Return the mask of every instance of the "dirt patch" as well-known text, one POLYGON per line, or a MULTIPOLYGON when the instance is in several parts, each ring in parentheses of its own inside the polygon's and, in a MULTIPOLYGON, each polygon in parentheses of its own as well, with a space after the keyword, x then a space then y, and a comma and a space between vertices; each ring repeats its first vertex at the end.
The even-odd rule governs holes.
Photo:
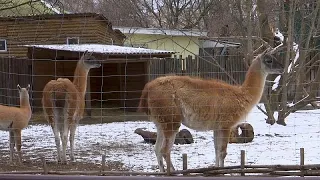
MULTIPOLYGON (((9 162, 9 158, 6 156, 0 156, 0 172, 4 172, 23 171, 31 171, 42 170, 43 164, 41 160, 42 159, 35 159, 34 157, 30 156, 26 156, 22 157, 24 158, 23 164, 19 165, 19 164, 15 162, 11 164, 9 162)), ((101 169, 101 163, 96 163, 84 162, 78 161, 80 162, 71 162, 67 164, 59 164, 55 161, 50 159, 47 163, 48 169, 52 171, 96 171, 100 169, 101 169)), ((115 161, 107 161, 106 163, 105 170, 107 171, 111 171, 118 170, 116 171, 126 170, 128 170, 123 167, 123 163, 115 161)))

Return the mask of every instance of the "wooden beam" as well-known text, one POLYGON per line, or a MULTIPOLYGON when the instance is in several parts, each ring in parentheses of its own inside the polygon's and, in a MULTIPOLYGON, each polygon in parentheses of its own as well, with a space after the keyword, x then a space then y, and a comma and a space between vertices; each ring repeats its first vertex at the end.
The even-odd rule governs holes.
POLYGON ((88 117, 91 117, 92 113, 91 98, 91 86, 90 75, 90 71, 88 76, 87 83, 86 96, 85 100, 86 98, 86 105, 85 109, 88 117))

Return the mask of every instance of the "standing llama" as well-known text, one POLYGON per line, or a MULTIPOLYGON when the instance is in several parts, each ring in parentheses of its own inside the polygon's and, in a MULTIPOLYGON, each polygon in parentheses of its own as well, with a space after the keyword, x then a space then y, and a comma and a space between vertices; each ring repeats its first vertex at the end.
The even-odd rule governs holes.
POLYGON ((28 124, 31 117, 32 113, 29 100, 29 96, 28 92, 30 88, 30 84, 25 88, 21 88, 19 84, 18 83, 17 87, 19 91, 20 101, 20 108, 0 105, 0 130, 9 131, 10 151, 10 163, 13 163, 14 149, 15 145, 18 153, 18 159, 20 165, 22 163, 21 142, 21 132, 28 124))
POLYGON ((227 154, 227 146, 229 138, 230 129, 244 118, 249 112, 259 101, 262 95, 267 75, 270 74, 281 74, 284 69, 282 64, 278 62, 274 56, 276 49, 269 48, 254 59, 248 70, 244 83, 240 86, 234 86, 218 80, 207 80, 185 76, 170 76, 160 77, 146 84, 143 90, 139 104, 138 111, 147 113, 155 124, 157 129, 157 137, 155 147, 155 152, 160 170, 164 173, 164 166, 163 159, 165 159, 167 165, 171 165, 169 170, 174 171, 170 156, 171 149, 173 145, 175 137, 181 124, 181 123, 192 129, 204 131, 213 130, 214 134, 214 142, 216 159, 215 164, 218 167, 223 167, 225 158, 227 154))
POLYGON ((57 151, 57 158, 58 162, 65 164, 67 163, 66 152, 69 131, 70 133, 70 157, 71 161, 74 161, 74 139, 75 133, 79 120, 83 118, 84 111, 85 105, 85 98, 87 83, 88 73, 91 68, 99 68, 102 64, 98 61, 86 51, 82 56, 78 62, 75 70, 74 75, 73 82, 66 78, 59 78, 56 80, 52 80, 47 83, 44 88, 43 93, 42 104, 45 116, 48 122, 51 126, 54 134, 57 151), (62 152, 61 154, 60 140, 62 144, 62 152))

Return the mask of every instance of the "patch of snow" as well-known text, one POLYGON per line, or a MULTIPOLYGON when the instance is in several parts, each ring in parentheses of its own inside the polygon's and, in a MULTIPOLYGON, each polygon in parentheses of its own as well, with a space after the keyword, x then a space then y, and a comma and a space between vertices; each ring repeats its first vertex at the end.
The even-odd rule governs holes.
POLYGON ((53 6, 53 5, 49 3, 44 0, 41 0, 41 4, 42 2, 46 7, 50 9, 56 13, 59 14, 64 13, 62 12, 56 8, 54 7, 53 6))
POLYGON ((293 49, 295 52, 295 56, 293 60, 289 65, 288 68, 288 73, 290 73, 293 67, 291 66, 294 65, 297 61, 298 60, 300 53, 299 55, 299 51, 298 44, 294 43, 293 44, 293 49))
POLYGON ((172 54, 175 52, 171 51, 168 51, 151 49, 141 48, 137 48, 121 46, 114 45, 96 44, 70 44, 72 45, 64 44, 61 44, 57 45, 22 45, 28 47, 33 47, 47 49, 59 50, 70 51, 84 52, 87 50, 90 52, 106 54, 172 54))
POLYGON ((280 29, 277 29, 275 33, 275 36, 279 37, 281 42, 283 42, 284 38, 283 34, 278 30, 280 29))
POLYGON ((296 104, 292 102, 290 103, 288 103, 287 105, 288 107, 292 107, 296 104))
MULTIPOLYGON (((228 154, 225 161, 226 166, 235 165, 240 165, 240 150, 246 150, 246 164, 253 164, 261 165, 272 164, 299 164, 299 148, 305 147, 305 164, 315 164, 320 162, 320 145, 319 141, 320 135, 320 110, 299 111, 299 112, 290 114, 286 120, 287 126, 283 126, 276 124, 272 126, 265 123, 265 115, 255 107, 244 120, 253 126, 255 134, 254 140, 250 143, 244 144, 228 144, 228 154)), ((122 161, 125 167, 135 171, 153 172, 158 171, 156 157, 154 151, 154 145, 144 143, 142 137, 134 133, 135 128, 146 128, 151 131, 156 131, 153 122, 142 122, 127 122, 103 124, 82 125, 78 128, 75 141, 76 145, 75 150, 76 160, 80 161, 100 163, 102 154, 106 153, 107 160, 122 161)), ((193 144, 181 145, 173 145, 172 154, 173 163, 177 169, 182 169, 182 153, 188 154, 188 168, 195 168, 213 166, 215 161, 213 138, 213 132, 199 132, 182 126, 181 128, 189 129, 192 134, 195 141, 193 144)), ((54 140, 51 127, 46 125, 30 125, 22 132, 23 138, 23 154, 34 154, 41 150, 37 155, 44 155, 49 159, 54 160, 56 153, 54 140)), ((8 140, 8 132, 0 131, 0 154, 9 155, 8 140)))
POLYGON ((278 88, 280 79, 281 79, 281 75, 278 75, 274 80, 274 85, 273 83, 272 90, 274 91, 278 88))

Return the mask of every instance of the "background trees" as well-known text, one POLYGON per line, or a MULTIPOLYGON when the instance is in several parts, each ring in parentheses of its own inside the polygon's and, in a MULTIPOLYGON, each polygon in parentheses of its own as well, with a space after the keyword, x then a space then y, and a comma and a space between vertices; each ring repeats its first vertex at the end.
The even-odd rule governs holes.
MULTIPOLYGON (((276 46, 282 43, 286 47, 279 56, 286 69, 283 75, 279 76, 272 76, 268 77, 270 82, 265 94, 262 99, 264 106, 259 108, 266 114, 267 123, 272 124, 276 122, 285 126, 285 119, 289 114, 298 110, 310 104, 314 107, 317 107, 316 101, 319 100, 320 62, 320 57, 319 53, 320 45, 320 0, 222 0, 102 0, 46 0, 47 3, 62 10, 76 13, 87 12, 95 12, 103 14, 111 21, 114 26, 166 28, 173 29, 194 29, 207 31, 209 36, 229 38, 235 41, 238 40, 242 42, 242 51, 245 57, 244 61, 249 64, 255 54, 263 50, 262 45, 276 46)), ((31 14, 47 13, 47 11, 41 10, 41 6, 35 5, 41 0, 3 0, 0 4, 0 15, 10 15, 21 12, 16 9, 23 5, 31 6, 33 10, 31 14)))

